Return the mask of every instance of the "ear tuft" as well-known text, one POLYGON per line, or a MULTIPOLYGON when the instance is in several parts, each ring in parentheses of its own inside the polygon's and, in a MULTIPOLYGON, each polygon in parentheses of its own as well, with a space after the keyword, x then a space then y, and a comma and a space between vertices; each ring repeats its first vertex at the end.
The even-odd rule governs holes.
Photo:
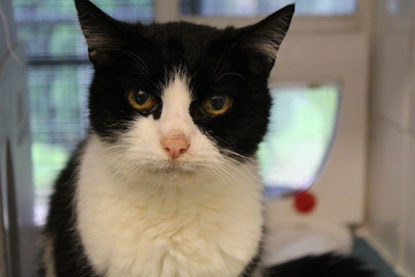
POLYGON ((88 0, 75 0, 75 5, 77 10, 79 22, 87 43, 90 58, 93 63, 102 63, 109 59, 107 52, 108 52, 120 49, 122 41, 121 38, 121 32, 119 28, 119 22, 114 19, 101 10, 90 1, 88 0))
POLYGON ((254 71, 261 70, 261 68, 267 70, 271 70, 280 46, 289 28, 295 9, 295 4, 290 4, 267 17, 263 20, 253 25, 243 28, 241 32, 245 34, 238 46, 250 57, 257 59, 258 57, 262 57, 262 64, 255 64, 260 61, 251 61, 254 71))

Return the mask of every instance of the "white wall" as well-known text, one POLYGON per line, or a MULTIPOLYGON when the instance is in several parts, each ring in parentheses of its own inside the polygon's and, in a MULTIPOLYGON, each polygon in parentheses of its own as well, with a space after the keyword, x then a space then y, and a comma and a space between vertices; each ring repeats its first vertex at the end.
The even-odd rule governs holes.
POLYGON ((403 276, 415 276, 415 0, 380 0, 375 2, 376 6, 374 29, 374 46, 372 54, 372 63, 370 127, 368 171, 368 189, 367 204, 368 212, 367 217, 370 236, 372 243, 390 263, 400 271, 403 276))

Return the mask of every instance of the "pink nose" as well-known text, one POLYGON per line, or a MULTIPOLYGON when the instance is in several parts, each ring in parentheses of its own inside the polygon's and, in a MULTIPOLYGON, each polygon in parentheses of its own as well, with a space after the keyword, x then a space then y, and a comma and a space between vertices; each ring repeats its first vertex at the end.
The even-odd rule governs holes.
POLYGON ((183 135, 174 135, 172 136, 167 136, 162 138, 160 142, 163 148, 168 154, 171 159, 176 159, 187 151, 190 145, 190 144, 187 138, 183 135))

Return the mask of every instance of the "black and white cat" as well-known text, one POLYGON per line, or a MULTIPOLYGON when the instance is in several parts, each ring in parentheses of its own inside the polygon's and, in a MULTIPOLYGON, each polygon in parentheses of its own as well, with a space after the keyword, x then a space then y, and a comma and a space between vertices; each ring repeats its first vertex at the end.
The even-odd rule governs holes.
MULTIPOLYGON (((57 181, 44 234, 44 246, 41 275, 49 277, 76 276, 126 277, 145 276, 265 276, 306 276, 290 272, 290 264, 267 271, 262 268, 260 261, 264 224, 262 205, 262 190, 255 163, 255 153, 266 131, 271 103, 267 80, 274 63, 277 51, 289 27, 294 11, 294 5, 285 7, 256 24, 239 29, 230 27, 223 30, 184 22, 146 25, 120 22, 108 16, 88 0, 75 0, 79 20, 88 45, 90 59, 95 70, 89 93, 90 129, 88 136, 78 147, 57 181)), ((318 268, 320 275, 308 272, 307 276, 370 276, 338 258, 341 274, 327 275, 326 264, 318 268)), ((323 262, 336 260, 327 256, 323 262)))

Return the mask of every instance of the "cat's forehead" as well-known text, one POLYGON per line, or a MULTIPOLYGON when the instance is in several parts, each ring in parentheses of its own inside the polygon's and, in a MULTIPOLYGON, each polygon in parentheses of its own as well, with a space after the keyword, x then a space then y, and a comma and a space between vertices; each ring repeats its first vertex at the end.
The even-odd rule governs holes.
POLYGON ((157 24, 157 23, 145 26, 144 37, 144 41, 137 41, 140 43, 151 45, 151 50, 161 57, 169 58, 173 55, 178 55, 182 60, 202 58, 206 55, 219 55, 224 49, 229 47, 234 33, 234 28, 223 29, 219 29, 212 27, 184 22, 173 22, 171 23, 157 24))
MULTIPOLYGON (((175 22, 160 24, 156 23, 146 26, 140 25, 136 26, 141 30, 135 37, 125 36, 124 39, 131 40, 135 49, 134 58, 130 55, 124 56, 120 63, 125 64, 125 59, 132 61, 138 56, 145 65, 146 70, 151 74, 152 81, 166 86, 171 80, 171 76, 176 76, 178 71, 182 75, 186 75, 186 79, 190 82, 204 83, 205 86, 209 84, 208 79, 212 76, 215 71, 219 71, 224 67, 229 65, 227 59, 223 58, 223 54, 230 46, 234 30, 233 28, 223 29, 219 29, 207 26, 183 22, 175 22)), ((125 68, 125 70, 130 70, 130 68, 125 68)))
POLYGON ((185 22, 171 22, 167 23, 154 23, 145 27, 147 35, 151 37, 151 39, 159 40, 161 42, 165 43, 169 41, 174 40, 180 41, 184 43, 197 43, 202 44, 216 40, 222 38, 226 32, 228 36, 233 29, 234 28, 220 29, 209 26, 196 24, 185 22))

